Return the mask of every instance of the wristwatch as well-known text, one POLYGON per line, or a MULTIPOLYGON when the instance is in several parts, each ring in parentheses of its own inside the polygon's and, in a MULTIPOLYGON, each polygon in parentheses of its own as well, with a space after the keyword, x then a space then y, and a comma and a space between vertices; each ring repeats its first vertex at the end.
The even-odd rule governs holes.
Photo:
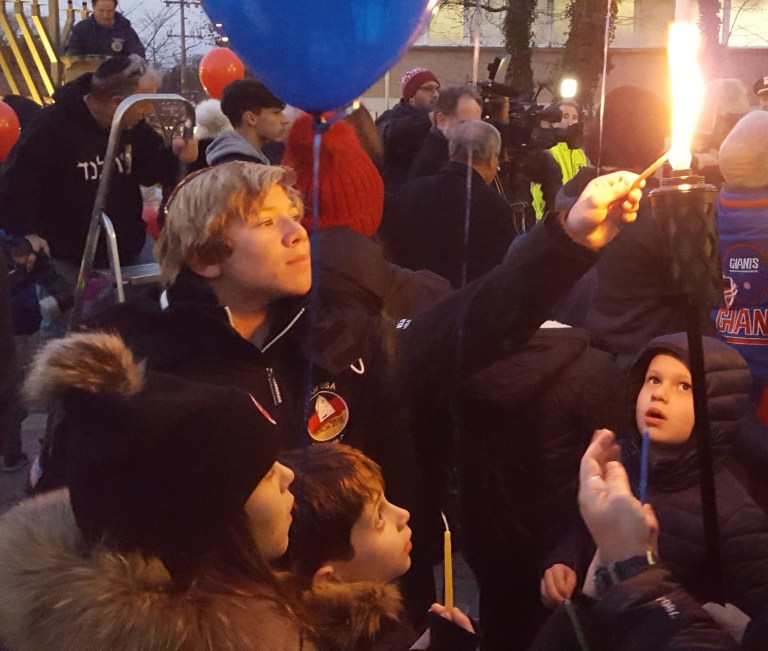
POLYGON ((599 599, 609 588, 623 581, 638 575, 644 572, 655 565, 658 560, 654 555, 652 551, 648 550, 645 554, 634 556, 624 560, 605 566, 598 567, 594 576, 596 593, 599 599))

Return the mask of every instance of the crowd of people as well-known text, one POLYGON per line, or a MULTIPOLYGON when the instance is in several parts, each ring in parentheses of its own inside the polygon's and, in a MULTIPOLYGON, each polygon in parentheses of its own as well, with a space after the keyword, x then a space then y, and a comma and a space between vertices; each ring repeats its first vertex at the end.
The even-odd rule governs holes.
MULTIPOLYGON (((646 89, 622 85, 608 93, 598 121, 567 99, 556 103, 562 119, 541 126, 564 134, 583 120, 583 141, 562 140, 536 154, 548 173, 521 212, 498 172, 514 155, 504 117, 474 86, 443 87, 434 71, 417 67, 402 76, 402 100, 374 121, 366 108, 326 119, 293 111, 258 79, 239 79, 197 107, 198 136, 165 142, 145 121, 152 103, 138 103, 126 113, 107 204, 124 264, 157 261, 161 282, 117 305, 105 299, 112 288, 94 280, 86 326, 68 330, 73 293, 113 116, 124 97, 157 91, 158 77, 142 58, 112 0, 95 0, 92 17, 74 28, 68 47, 76 54, 87 40, 116 55, 56 92, 53 103, 31 117, 0 171, 0 224, 6 273, 0 274, 0 406, 3 471, 20 471, 31 464, 21 445, 21 424, 30 406, 49 411, 47 432, 29 473, 29 497, 0 518, 0 644, 12 651, 51 649, 369 650, 762 649, 768 645, 768 443, 766 275, 763 269, 768 205, 768 112, 748 106, 726 129, 716 106, 694 165, 721 192, 712 213, 721 235, 723 302, 696 311, 704 335, 698 353, 689 343, 690 297, 667 282, 671 253, 648 196, 659 180, 637 177, 664 150, 670 119, 666 103, 646 89), (435 569, 443 554, 443 510, 480 589, 479 619, 472 619, 435 589, 435 569), (700 418, 711 433, 720 566, 711 567, 700 488, 700 418), (155 242, 142 218, 144 187, 164 187, 155 242), (704 366, 706 405, 694 404, 695 355, 704 366), (315 133, 322 133, 317 173, 315 133)), ((762 102, 768 97, 768 76, 753 88, 762 102)))

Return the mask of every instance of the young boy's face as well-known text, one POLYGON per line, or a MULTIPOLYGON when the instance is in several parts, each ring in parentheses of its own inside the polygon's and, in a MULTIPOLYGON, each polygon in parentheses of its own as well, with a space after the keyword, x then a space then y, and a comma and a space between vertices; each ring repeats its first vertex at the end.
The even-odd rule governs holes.
POLYGON ((367 581, 388 582, 400 577, 410 568, 411 530, 407 525, 410 515, 408 511, 388 502, 382 490, 376 500, 367 502, 360 516, 352 527, 350 539, 354 554, 352 559, 330 563, 339 579, 345 582, 367 581))
POLYGON ((669 355, 659 354, 652 359, 646 372, 644 382, 636 400, 636 424, 639 431, 648 430, 651 441, 670 444, 681 444, 687 441, 691 435, 694 424, 694 412, 691 374, 686 365, 676 358, 669 355))

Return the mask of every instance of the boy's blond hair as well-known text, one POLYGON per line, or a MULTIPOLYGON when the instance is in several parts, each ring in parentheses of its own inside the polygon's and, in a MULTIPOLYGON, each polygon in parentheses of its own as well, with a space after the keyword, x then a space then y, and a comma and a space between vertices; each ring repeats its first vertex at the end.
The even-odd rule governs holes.
POLYGON ((233 253, 227 238, 228 227, 236 219, 248 223, 257 219, 266 194, 274 185, 280 185, 303 215, 303 206, 299 194, 292 186, 295 181, 295 173, 287 168, 240 161, 234 161, 195 172, 184 179, 172 193, 165 208, 166 220, 155 250, 161 270, 161 281, 168 285, 173 283, 184 265, 191 260, 206 264, 217 264, 233 253))

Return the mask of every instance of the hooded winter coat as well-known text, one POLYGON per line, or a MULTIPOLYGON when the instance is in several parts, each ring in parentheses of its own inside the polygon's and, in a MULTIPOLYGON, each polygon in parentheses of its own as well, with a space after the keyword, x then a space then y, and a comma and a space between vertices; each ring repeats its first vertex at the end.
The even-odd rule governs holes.
POLYGON ((241 135, 236 131, 225 131, 217 136, 205 150, 207 163, 211 166, 233 161, 244 161, 264 164, 269 165, 270 161, 262 151, 255 148, 241 135))
POLYGON ((65 47, 65 55, 71 56, 94 55, 114 56, 119 55, 126 56, 135 54, 145 59, 145 49, 129 20, 117 11, 114 16, 114 24, 110 27, 104 27, 98 23, 93 15, 75 24, 65 47))
MULTIPOLYGON (((23 502, 0 519, 0 584, 4 593, 0 605, 0 641, 15 651, 38 651, 45 649, 88 651, 135 651, 139 649, 171 651, 333 651, 406 651, 417 638, 412 628, 402 622, 402 599, 395 585, 366 582, 340 584, 326 583, 301 594, 305 614, 311 617, 311 634, 298 625, 269 593, 228 592, 196 582, 185 591, 172 587, 169 572, 158 558, 134 553, 118 553, 102 547, 88 547, 77 528, 66 488, 23 502)), ((473 649, 470 635, 460 633, 452 645, 438 647, 439 651, 473 649)))
POLYGON ((541 328, 520 351, 476 373, 468 379, 458 405, 462 418, 463 535, 465 556, 477 576, 481 591, 481 618, 484 638, 491 648, 499 648, 508 640, 511 648, 525 648, 548 614, 539 600, 539 583, 545 557, 577 517, 578 461, 596 428, 617 426, 625 378, 608 354, 592 347, 587 331, 569 328, 541 328))
POLYGON ((159 559, 134 553, 124 554, 86 545, 75 522, 66 489, 25 501, 4 516, 0 525, 0 581, 3 597, 0 601, 0 638, 15 651, 39 651, 43 649, 90 651, 135 651, 139 649, 162 649, 166 651, 312 651, 316 648, 284 609, 264 591, 248 594, 247 589, 235 594, 196 582, 185 590, 173 589, 168 571, 159 559))
MULTIPOLYGON (((725 465, 738 432, 741 418, 747 406, 752 381, 746 363, 737 351, 716 339, 705 337, 703 341, 707 397, 715 475, 716 502, 718 515, 723 589, 723 599, 737 606, 752 617, 762 616, 768 609, 768 517, 754 502, 745 489, 725 465)), ((687 442, 676 447, 676 453, 660 456, 652 444, 649 459, 648 501, 653 507, 660 525, 659 554, 688 592, 700 603, 712 599, 707 590, 708 569, 705 564, 704 532, 698 473, 698 457, 692 436, 687 442)), ((641 352, 630 371, 631 421, 627 443, 624 447, 624 462, 630 475, 636 477, 639 465, 638 444, 640 436, 634 423, 634 403, 645 377, 648 365, 656 354, 668 354, 688 364, 689 356, 686 334, 680 333, 655 338, 641 352)), ((551 562, 562 562, 573 567, 582 578, 595 549, 591 546, 575 553, 562 550, 551 562)))
POLYGON ((384 112, 376 121, 376 125, 381 136, 384 148, 383 166, 381 172, 387 191, 395 191, 408 179, 408 175, 415 158, 428 135, 432 126, 428 111, 413 106, 402 99, 395 107, 384 112))
MULTIPOLYGON (((737 351, 716 339, 707 337, 704 341, 705 368, 712 451, 715 468, 715 482, 721 550, 724 599, 753 616, 768 612, 768 517, 754 502, 725 464, 732 451, 751 388, 751 378, 746 362, 737 351)), ((659 553, 690 593, 699 600, 707 600, 703 523, 698 474, 698 458, 695 441, 693 437, 679 447, 675 457, 652 455, 648 481, 648 498, 660 522, 659 553)), ((630 395, 636 396, 650 361, 657 354, 670 354, 688 364, 689 354, 686 334, 681 333, 656 338, 644 348, 630 372, 630 395)))

